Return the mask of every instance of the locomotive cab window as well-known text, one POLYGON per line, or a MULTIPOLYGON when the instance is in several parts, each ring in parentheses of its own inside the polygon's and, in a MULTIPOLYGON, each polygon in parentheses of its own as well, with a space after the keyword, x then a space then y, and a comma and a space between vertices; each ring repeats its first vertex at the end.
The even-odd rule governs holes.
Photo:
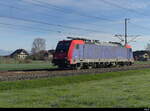
POLYGON ((56 52, 68 52, 71 42, 70 41, 66 41, 64 42, 59 42, 56 49, 56 52))
POLYGON ((77 44, 76 47, 76 49, 79 49, 79 44, 77 44))

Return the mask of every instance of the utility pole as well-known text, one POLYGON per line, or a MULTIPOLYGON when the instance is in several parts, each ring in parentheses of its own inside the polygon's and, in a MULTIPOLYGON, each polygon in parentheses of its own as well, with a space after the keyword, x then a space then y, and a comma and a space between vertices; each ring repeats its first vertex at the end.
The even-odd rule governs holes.
POLYGON ((128 35, 127 30, 128 32, 127 28, 127 25, 129 18, 125 18, 125 45, 128 43, 127 40, 128 35))
POLYGON ((135 40, 141 35, 128 35, 128 34, 127 30, 128 32, 127 28, 128 29, 127 25, 129 20, 131 20, 129 18, 125 18, 125 34, 117 34, 113 37, 117 37, 120 41, 120 42, 124 42, 124 46, 125 46, 129 43, 131 42, 135 42, 135 40), (127 38, 129 37, 133 37, 133 38, 129 40, 127 38))

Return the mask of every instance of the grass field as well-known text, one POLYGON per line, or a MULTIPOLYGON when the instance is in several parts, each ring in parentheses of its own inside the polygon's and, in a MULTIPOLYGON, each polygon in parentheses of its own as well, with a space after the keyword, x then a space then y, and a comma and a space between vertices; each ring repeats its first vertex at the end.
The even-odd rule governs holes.
POLYGON ((135 61, 134 64, 150 64, 150 61, 135 61))
POLYGON ((114 72, 103 74, 89 75, 85 75, 65 77, 50 78, 48 79, 31 80, 11 82, 0 82, 0 107, 29 107, 27 108, 39 107, 43 108, 44 107, 62 107, 60 108, 67 107, 87 107, 110 108, 115 107, 119 108, 124 107, 131 107, 129 108, 138 107, 150 107, 150 69, 146 69, 144 70, 130 71, 118 72, 114 72))
MULTIPOLYGON (((46 69, 57 68, 51 64, 50 61, 31 61, 31 63, 25 63, 25 61, 20 63, 20 62, 14 59, 10 59, 10 58, 8 59, 0 57, 0 71, 4 71, 17 70, 31 70, 42 69, 46 69)), ((139 61, 137 61, 133 64, 150 64, 150 61, 144 61, 146 62, 139 61)))
POLYGON ((4 71, 17 70, 25 70, 40 69, 45 69, 56 68, 51 64, 49 63, 51 62, 39 61, 32 61, 32 63, 23 63, 17 64, 19 63, 14 64, 16 63, 10 64, 0 64, 0 71, 4 71))

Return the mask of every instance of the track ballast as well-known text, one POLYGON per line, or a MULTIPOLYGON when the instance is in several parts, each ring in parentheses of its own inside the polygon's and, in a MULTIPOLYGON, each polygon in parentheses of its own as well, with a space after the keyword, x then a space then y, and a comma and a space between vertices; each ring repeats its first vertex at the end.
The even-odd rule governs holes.
POLYGON ((82 75, 85 74, 99 74, 107 72, 114 72, 121 71, 134 70, 141 69, 150 68, 150 64, 140 64, 136 65, 120 67, 106 68, 89 69, 75 70, 64 70, 52 69, 46 70, 26 71, 0 71, 0 81, 10 81, 23 80, 27 80, 43 78, 53 77, 64 76, 82 75))

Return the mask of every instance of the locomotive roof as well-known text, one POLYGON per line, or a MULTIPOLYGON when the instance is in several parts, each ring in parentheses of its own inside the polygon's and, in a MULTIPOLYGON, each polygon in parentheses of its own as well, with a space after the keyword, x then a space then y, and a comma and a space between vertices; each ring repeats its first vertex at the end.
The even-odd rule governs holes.
POLYGON ((98 45, 111 46, 123 46, 121 43, 117 42, 101 42, 98 40, 92 40, 84 38, 76 37, 67 37, 67 39, 76 40, 82 40, 87 44, 94 44, 98 45))

